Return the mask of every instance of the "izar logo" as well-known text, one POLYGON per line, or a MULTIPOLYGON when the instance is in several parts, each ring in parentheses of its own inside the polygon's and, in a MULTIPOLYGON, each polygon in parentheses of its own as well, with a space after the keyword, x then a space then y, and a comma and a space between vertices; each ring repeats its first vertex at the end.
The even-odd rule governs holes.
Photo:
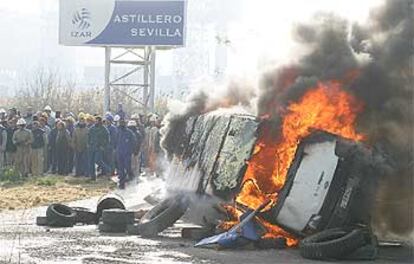
POLYGON ((91 14, 90 13, 86 8, 82 8, 82 9, 75 12, 72 19, 72 24, 77 26, 77 28, 81 30, 85 30, 87 29, 91 26, 90 22, 91 18, 91 14))

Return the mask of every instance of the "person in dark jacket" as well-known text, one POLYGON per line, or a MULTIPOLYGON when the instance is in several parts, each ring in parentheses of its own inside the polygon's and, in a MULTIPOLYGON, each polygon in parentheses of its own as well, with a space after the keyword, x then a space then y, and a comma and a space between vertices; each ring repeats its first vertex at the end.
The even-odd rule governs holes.
POLYGON ((110 140, 108 145, 106 149, 105 148, 104 158, 104 162, 110 166, 111 168, 111 172, 110 170, 111 175, 115 175, 115 154, 117 138, 117 128, 114 124, 113 126, 114 119, 111 113, 107 113, 105 116, 105 126, 107 129, 109 133, 110 140))
POLYGON ((70 147, 71 140, 69 131, 67 130, 64 122, 61 121, 57 123, 57 130, 55 146, 55 156, 57 168, 57 173, 60 175, 66 175, 69 173, 67 165, 68 153, 68 151, 70 147))
POLYGON ((128 180, 128 174, 130 173, 131 165, 131 159, 132 155, 135 150, 136 143, 136 139, 135 135, 131 130, 126 127, 126 122, 124 119, 120 119, 119 124, 117 138, 116 156, 117 160, 117 164, 118 178, 119 180, 118 185, 120 189, 124 189, 125 185, 128 180))
POLYGON ((15 119, 11 119, 7 122, 8 126, 6 129, 7 135, 7 139, 5 153, 5 165, 9 166, 14 165, 15 157, 15 156, 17 149, 16 145, 14 144, 12 139, 15 131, 17 130, 16 125, 16 121, 15 119))
POLYGON ((128 175, 130 179, 133 179, 140 171, 140 162, 141 164, 140 157, 140 152, 141 144, 143 140, 143 138, 141 134, 138 129, 138 127, 136 121, 132 120, 131 119, 128 123, 127 127, 133 132, 136 138, 135 145, 134 145, 132 158, 130 170, 128 175))
POLYGON ((88 176, 88 147, 87 149, 88 141, 88 129, 84 117, 79 117, 79 121, 74 130, 72 140, 73 148, 75 151, 75 176, 88 176))
POLYGON ((88 134, 89 162, 89 175, 91 179, 96 180, 96 172, 95 163, 102 169, 102 174, 106 174, 110 172, 111 168, 106 164, 104 163, 103 158, 104 152, 109 143, 109 133, 107 129, 103 125, 102 118, 98 116, 95 118, 96 122, 90 129, 88 134))
MULTIPOLYGON (((74 155, 75 155, 72 144, 71 143, 69 149, 68 147, 67 156, 67 169, 68 173, 72 173, 73 172, 74 162, 74 155)), ((73 133, 75 128, 75 121, 73 117, 71 116, 70 116, 65 119, 66 130, 67 129, 69 133, 71 138, 73 137, 73 133)))
POLYGON ((3 168, 5 164, 5 153, 7 141, 7 131, 6 126, 5 128, 1 122, 0 123, 0 169, 4 169, 3 168))
POLYGON ((39 176, 43 175, 44 167, 43 169, 44 163, 44 146, 47 145, 47 139, 46 132, 40 127, 40 123, 38 121, 34 121, 32 124, 32 133, 33 141, 31 147, 31 171, 33 176, 39 176))
POLYGON ((57 123, 61 122, 59 121, 61 120, 56 120, 55 123, 55 127, 52 128, 49 134, 48 139, 49 144, 48 145, 48 169, 49 171, 49 168, 54 175, 57 171, 57 167, 56 150, 56 140, 58 132, 57 123))

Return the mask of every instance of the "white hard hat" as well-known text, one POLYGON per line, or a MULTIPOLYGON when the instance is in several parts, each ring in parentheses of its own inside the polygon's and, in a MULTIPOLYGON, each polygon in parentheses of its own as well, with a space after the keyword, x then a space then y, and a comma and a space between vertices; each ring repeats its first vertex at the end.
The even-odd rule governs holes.
POLYGON ((137 126, 137 125, 136 121, 132 120, 130 120, 127 125, 128 126, 137 126))
POLYGON ((26 125, 26 123, 25 119, 21 118, 17 121, 17 123, 15 124, 20 125, 26 125))
POLYGON ((114 121, 117 122, 120 120, 120 116, 119 115, 115 115, 114 117, 114 121))
POLYGON ((156 122, 158 120, 158 116, 157 115, 153 115, 151 116, 149 121, 152 122, 156 122))
POLYGON ((44 110, 47 111, 52 111, 52 108, 48 105, 46 106, 45 106, 44 110))
POLYGON ((2 108, 1 110, 0 108, 0 114, 2 114, 6 113, 6 110, 2 108))
POLYGON ((137 114, 133 114, 131 117, 131 119, 139 119, 139 115, 137 114))

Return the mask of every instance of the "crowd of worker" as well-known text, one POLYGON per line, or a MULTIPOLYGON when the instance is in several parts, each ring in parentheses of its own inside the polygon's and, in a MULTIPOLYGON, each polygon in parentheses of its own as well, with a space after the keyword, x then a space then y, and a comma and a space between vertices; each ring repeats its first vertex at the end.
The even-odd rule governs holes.
POLYGON ((119 188, 124 189, 127 182, 144 172, 151 173, 157 173, 157 161, 162 153, 160 146, 160 136, 159 131, 161 124, 160 118, 154 114, 145 115, 139 114, 129 116, 122 108, 120 104, 116 113, 107 112, 104 116, 87 114, 82 111, 76 114, 69 112, 64 114, 59 111, 52 111, 51 107, 47 106, 41 111, 34 112, 30 107, 23 114, 14 107, 8 110, 0 109, 0 169, 12 166, 24 177, 41 176, 45 173, 64 175, 71 175, 89 177, 94 180, 101 175, 117 176, 119 188))

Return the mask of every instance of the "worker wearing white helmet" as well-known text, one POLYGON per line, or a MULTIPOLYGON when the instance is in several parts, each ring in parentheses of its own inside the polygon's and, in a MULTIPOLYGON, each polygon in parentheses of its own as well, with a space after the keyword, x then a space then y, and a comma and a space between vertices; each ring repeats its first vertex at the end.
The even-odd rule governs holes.
POLYGON ((52 108, 48 105, 44 107, 44 111, 47 112, 51 113, 52 112, 52 108))
POLYGON ((130 127, 136 127, 137 125, 136 121, 134 120, 129 120, 127 126, 130 127))
POLYGON ((53 128, 55 126, 56 122, 55 113, 52 112, 52 108, 48 105, 44 107, 44 112, 47 114, 48 118, 47 122, 49 126, 49 127, 53 128))
POLYGON ((6 110, 2 108, 1 110, 0 108, 0 121, 5 119, 6 118, 6 114, 7 114, 6 110))
POLYGON ((17 169, 23 176, 27 176, 29 172, 29 165, 31 146, 33 139, 32 134, 30 130, 26 129, 26 121, 21 117, 17 122, 18 129, 13 135, 12 141, 17 148, 15 159, 15 164, 17 169))
POLYGON ((23 126, 23 128, 26 124, 26 120, 22 118, 18 119, 18 120, 16 124, 18 127, 23 126))

